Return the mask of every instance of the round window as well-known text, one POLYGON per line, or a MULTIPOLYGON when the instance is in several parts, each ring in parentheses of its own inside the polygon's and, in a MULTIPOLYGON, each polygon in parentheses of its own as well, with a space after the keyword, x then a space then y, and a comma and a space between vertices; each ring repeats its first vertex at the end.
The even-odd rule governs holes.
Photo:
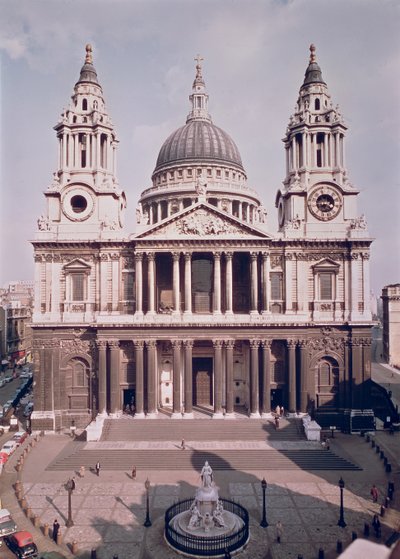
POLYGON ((85 211, 87 207, 87 202, 86 198, 81 195, 76 195, 71 198, 71 206, 74 213, 81 213, 85 211))

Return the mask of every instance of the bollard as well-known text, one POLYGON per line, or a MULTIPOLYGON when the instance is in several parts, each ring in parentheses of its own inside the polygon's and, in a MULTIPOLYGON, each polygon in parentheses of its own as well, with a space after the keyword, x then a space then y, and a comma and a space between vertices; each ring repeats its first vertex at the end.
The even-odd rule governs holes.
POLYGON ((43 527, 43 532, 44 536, 48 536, 49 534, 49 524, 45 523, 43 527))
POLYGON ((78 545, 76 541, 73 541, 71 544, 71 552, 73 555, 77 555, 76 554, 78 550, 78 545))
POLYGON ((90 559, 97 559, 97 552, 95 548, 92 548, 91 553, 90 559))
POLYGON ((375 446, 375 442, 372 438, 371 443, 371 448, 374 448, 375 446))
POLYGON ((17 500, 20 501, 22 497, 22 490, 20 487, 16 492, 17 500))
POLYGON ((27 519, 28 518, 30 518, 32 513, 31 507, 28 506, 26 509, 25 513, 26 512, 27 519))
POLYGON ((32 518, 33 525, 36 527, 38 527, 40 522, 40 519, 38 515, 33 515, 32 518))
POLYGON ((370 440, 370 435, 367 435, 366 438, 366 442, 369 443, 371 439, 370 440))
POLYGON ((60 529, 59 532, 58 531, 56 541, 57 545, 60 545, 62 542, 62 535, 60 529))
POLYGON ((376 445, 376 453, 379 454, 380 450, 380 446, 378 445, 376 445))
POLYGON ((392 471, 392 468, 390 463, 387 463, 386 466, 386 472, 389 473, 392 471))
POLYGON ((394 493, 394 483, 393 481, 389 481, 388 484, 388 492, 394 493))
POLYGON ((385 456, 384 452, 382 449, 380 452, 380 459, 383 459, 385 456))
POLYGON ((353 531, 352 532, 352 541, 355 541, 357 538, 357 533, 353 531))
POLYGON ((385 514, 385 509, 384 505, 381 505, 380 510, 380 515, 382 518, 385 514))
POLYGON ((319 548, 318 557, 318 559, 324 559, 325 557, 324 550, 321 548, 319 548))
POLYGON ((24 509, 25 509, 26 505, 26 500, 24 496, 22 496, 21 501, 21 508, 24 509))
POLYGON ((384 466, 386 466, 388 462, 388 459, 385 455, 384 460, 384 466))
MULTIPOLYGON (((15 483, 15 490, 16 494, 20 489, 21 487, 21 483, 20 480, 17 480, 15 483)), ((388 490, 389 492, 389 489, 388 490)))
POLYGON ((343 549, 343 544, 341 540, 337 540, 336 547, 336 552, 338 553, 342 553, 343 549))
POLYGON ((366 538, 368 538, 370 534, 369 524, 368 523, 364 523, 364 529, 363 533, 366 538))

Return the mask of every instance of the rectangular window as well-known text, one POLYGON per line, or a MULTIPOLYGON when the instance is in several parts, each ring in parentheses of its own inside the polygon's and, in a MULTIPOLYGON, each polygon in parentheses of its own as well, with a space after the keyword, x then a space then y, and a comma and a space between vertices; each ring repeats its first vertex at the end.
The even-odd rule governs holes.
POLYGON ((133 272, 127 272, 123 274, 123 300, 126 301, 132 301, 134 298, 134 276, 133 272))
POLYGON ((270 274, 271 290, 271 299, 274 300, 283 300, 283 274, 279 272, 273 272, 270 274))
POLYGON ((84 301, 85 297, 84 295, 85 287, 85 273, 76 273, 71 275, 72 293, 72 301, 84 301))
POLYGON ((320 300, 332 300, 333 298, 332 279, 332 274, 327 272, 323 272, 319 274, 320 286, 320 300))

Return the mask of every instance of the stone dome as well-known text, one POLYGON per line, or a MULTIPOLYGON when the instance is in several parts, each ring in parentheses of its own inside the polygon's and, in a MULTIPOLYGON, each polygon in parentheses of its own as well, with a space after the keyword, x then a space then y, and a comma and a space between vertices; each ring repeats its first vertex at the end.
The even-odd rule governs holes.
POLYGON ((161 147, 154 172, 154 174, 173 165, 178 165, 187 163, 200 164, 226 164, 230 166, 234 165, 244 172, 241 157, 238 148, 230 136, 224 131, 208 120, 196 120, 194 119, 189 121, 170 135, 161 147))

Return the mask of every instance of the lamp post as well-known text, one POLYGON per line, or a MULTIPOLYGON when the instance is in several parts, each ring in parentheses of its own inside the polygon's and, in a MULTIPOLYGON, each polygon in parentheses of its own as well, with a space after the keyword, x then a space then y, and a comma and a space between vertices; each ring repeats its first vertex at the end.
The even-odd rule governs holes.
POLYGON ((266 493, 267 483, 264 477, 261 482, 261 484, 263 495, 263 510, 262 519, 260 523, 260 526, 264 527, 268 527, 268 524, 266 516, 266 493))
POLYGON ((70 527, 74 525, 74 523, 72 519, 71 501, 72 493, 75 488, 75 482, 73 479, 69 478, 66 484, 66 488, 68 492, 68 518, 66 522, 66 527, 70 527))
POLYGON ((146 493, 146 518, 144 524, 145 527, 150 527, 152 524, 150 519, 149 510, 149 496, 150 482, 148 478, 147 478, 144 485, 145 485, 146 493))
POLYGON ((340 517, 337 525, 343 528, 346 527, 346 523, 344 519, 343 498, 343 490, 345 486, 345 482, 344 481, 341 477, 338 483, 340 490, 340 517))

